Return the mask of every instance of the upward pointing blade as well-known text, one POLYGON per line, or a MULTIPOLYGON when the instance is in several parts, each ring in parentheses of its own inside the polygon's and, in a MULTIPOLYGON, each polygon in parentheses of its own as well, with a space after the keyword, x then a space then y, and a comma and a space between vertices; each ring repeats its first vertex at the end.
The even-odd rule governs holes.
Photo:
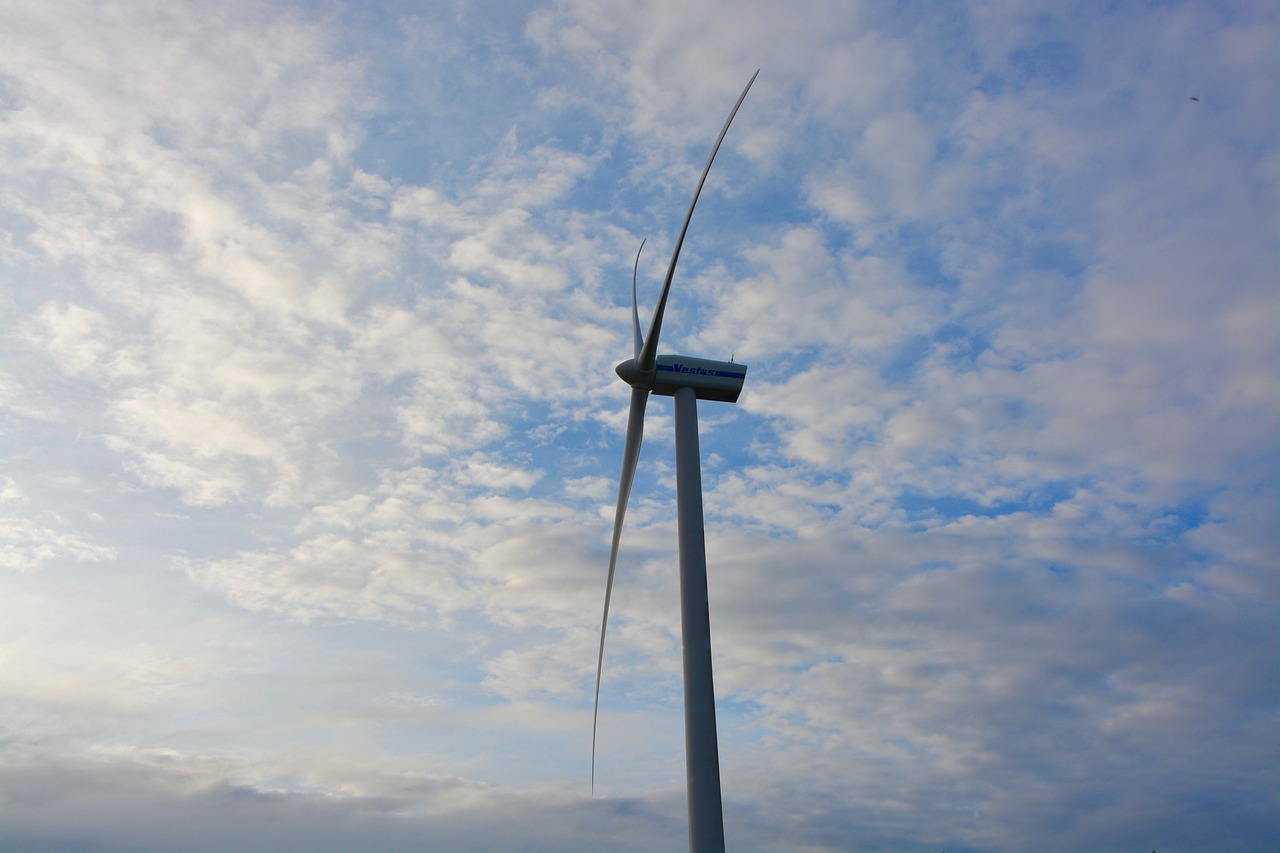
POLYGON ((656 362, 657 347, 664 311, 679 255, 699 196, 719 148, 738 110, 759 73, 758 69, 745 87, 730 113, 713 148, 700 178, 673 252, 658 303, 654 313, 649 332, 641 350, 636 357, 637 366, 642 374, 653 370, 656 362))
POLYGON ((643 436, 644 415, 649 391, 633 387, 631 400, 628 427, 625 440, 623 461, 617 502, 600 637, 593 717, 591 785, 594 793, 594 767, 597 723, 604 647, 611 595, 624 517, 637 464, 643 436))
POLYGON ((636 284, 639 258, 647 239, 642 241, 637 253, 633 268, 632 297, 632 310, 634 349, 633 357, 638 358, 642 350, 643 340, 638 314, 636 284))

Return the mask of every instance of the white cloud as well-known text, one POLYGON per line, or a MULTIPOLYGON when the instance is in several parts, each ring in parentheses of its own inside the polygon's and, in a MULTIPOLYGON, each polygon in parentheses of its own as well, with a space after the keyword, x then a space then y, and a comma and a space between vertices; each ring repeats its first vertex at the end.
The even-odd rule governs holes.
POLYGON ((1242 848, 1274 835, 1262 759, 1273 719, 1261 674, 1274 671, 1276 349, 1274 280, 1273 12, 1181 5, 1070 12, 1022 3, 925 15, 896 7, 563 2, 488 18, 468 6, 397 20, 379 10, 242 5, 170 10, 11 4, 2 14, 4 263, 14 335, 7 337, 0 436, 14 479, 0 481, 6 548, 4 650, 16 676, 5 689, 18 844, 34 849, 71 815, 106 849, 174 848, 154 815, 180 813, 188 849, 267 845, 511 847, 514 832, 548 849, 655 848, 681 838, 678 607, 669 408, 656 402, 623 542, 605 672, 606 787, 643 796, 584 800, 590 696, 626 393, 609 369, 630 350, 626 279, 640 234, 653 235, 641 269, 651 284, 722 113, 757 64, 765 68, 727 140, 683 255, 662 343, 751 365, 741 405, 704 409, 702 439, 724 768, 734 849, 1028 849, 1053 836, 1063 849, 1242 848))
MULTIPOLYGON (((21 571, 36 569, 51 561, 71 560, 78 563, 112 561, 117 557, 113 547, 95 544, 88 538, 73 532, 63 532, 58 529, 66 527, 66 521, 55 513, 47 511, 31 517, 7 514, 0 517, 0 566, 21 571)), ((9 512, 19 512, 30 504, 30 500, 12 478, 3 476, 0 480, 0 507, 9 512)))
POLYGON ((0 564, 10 569, 25 570, 34 569, 51 560, 73 560, 77 562, 96 562, 113 560, 116 556, 115 550, 109 546, 97 545, 86 538, 73 533, 60 532, 52 527, 43 526, 31 519, 16 517, 2 517, 0 521, 0 564))

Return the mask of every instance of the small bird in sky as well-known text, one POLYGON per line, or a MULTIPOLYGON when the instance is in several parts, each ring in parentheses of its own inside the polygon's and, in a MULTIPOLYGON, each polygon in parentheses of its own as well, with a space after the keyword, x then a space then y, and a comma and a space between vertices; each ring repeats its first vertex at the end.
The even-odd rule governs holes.
POLYGON ((1191 96, 1190 99, 1192 101, 1199 102, 1200 100, 1199 98, 1195 96, 1191 96))

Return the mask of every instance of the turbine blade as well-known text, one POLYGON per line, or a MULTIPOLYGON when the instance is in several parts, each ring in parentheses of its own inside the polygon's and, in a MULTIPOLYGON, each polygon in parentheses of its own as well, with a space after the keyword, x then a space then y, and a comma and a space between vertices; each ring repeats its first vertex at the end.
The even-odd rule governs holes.
POLYGON ((620 480, 607 579, 598 657, 593 718, 591 773, 591 789, 594 794, 594 769, 599 701, 604 648, 609 611, 623 521, 638 460, 643 436, 644 415, 649 391, 633 387, 628 426, 625 441, 623 462, 620 480))
POLYGON ((658 304, 655 310, 648 335, 645 339, 641 351, 636 357, 637 366, 642 373, 654 369, 661 326, 669 291, 680 252, 699 196, 720 146, 738 110, 759 73, 758 69, 743 90, 728 117, 711 152, 698 183, 673 252, 666 275, 658 304))
POLYGON ((633 357, 639 357, 643 344, 643 338, 638 315, 636 285, 636 281, 638 269, 638 262, 646 240, 642 240, 635 261, 633 268, 632 297, 632 302, 634 349, 633 357))

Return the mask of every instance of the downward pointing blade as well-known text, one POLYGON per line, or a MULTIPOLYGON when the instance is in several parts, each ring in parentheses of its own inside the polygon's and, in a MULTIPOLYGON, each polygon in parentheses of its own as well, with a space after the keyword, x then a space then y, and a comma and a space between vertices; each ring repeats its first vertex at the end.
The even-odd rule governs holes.
POLYGON ((759 73, 758 69, 745 87, 730 113, 713 148, 700 178, 673 252, 658 303, 653 316, 648 336, 645 339, 641 350, 636 357, 637 366, 642 373, 653 371, 656 361, 657 347, 664 311, 679 255, 699 196, 721 144, 738 110, 759 73))
POLYGON ((645 410, 649 392, 643 389, 633 388, 618 495, 604 605, 598 658, 593 717, 591 785, 594 793, 594 769, 596 734, 604 647, 611 596, 623 522, 642 442, 645 410))

